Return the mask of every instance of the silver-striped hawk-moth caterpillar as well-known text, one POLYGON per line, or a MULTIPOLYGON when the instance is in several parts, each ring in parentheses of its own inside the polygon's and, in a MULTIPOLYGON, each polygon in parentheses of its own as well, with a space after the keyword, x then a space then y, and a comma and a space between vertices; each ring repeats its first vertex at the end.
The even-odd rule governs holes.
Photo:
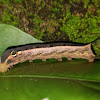
POLYGON ((44 61, 49 58, 54 58, 59 60, 57 61, 62 61, 62 57, 66 57, 68 60, 72 60, 72 58, 80 58, 89 60, 89 62, 93 62, 95 58, 95 54, 93 52, 91 48, 92 43, 88 44, 82 44, 74 43, 58 42, 53 42, 51 43, 36 43, 23 45, 10 47, 5 50, 0 59, 0 72, 5 72, 10 69, 9 68, 13 67, 13 65, 23 62, 26 62, 24 61, 29 60, 31 62, 36 59, 42 59, 44 61))

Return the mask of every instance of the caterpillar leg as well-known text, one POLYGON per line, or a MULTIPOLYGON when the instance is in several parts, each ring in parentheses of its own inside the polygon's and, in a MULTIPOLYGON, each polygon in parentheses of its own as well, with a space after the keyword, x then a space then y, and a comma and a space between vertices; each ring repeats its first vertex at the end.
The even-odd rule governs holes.
POLYGON ((72 60, 72 58, 70 57, 66 58, 69 60, 72 60))
POLYGON ((88 59, 89 62, 93 62, 95 60, 93 59, 88 59))
POLYGON ((46 61, 46 59, 42 59, 42 61, 46 61))
POLYGON ((58 58, 58 61, 62 61, 62 58, 58 58))
POLYGON ((30 61, 29 59, 29 62, 33 62, 32 58, 30 61))

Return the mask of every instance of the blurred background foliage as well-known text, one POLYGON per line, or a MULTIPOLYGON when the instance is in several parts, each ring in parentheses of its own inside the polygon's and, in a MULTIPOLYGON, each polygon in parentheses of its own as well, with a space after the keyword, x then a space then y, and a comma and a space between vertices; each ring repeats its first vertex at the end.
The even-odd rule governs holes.
POLYGON ((100 37, 100 4, 99 0, 0 0, 0 23, 10 24, 11 25, 15 26, 33 36, 37 38, 38 39, 48 42, 53 41, 66 41, 71 42, 88 43, 93 41, 97 38, 100 37))

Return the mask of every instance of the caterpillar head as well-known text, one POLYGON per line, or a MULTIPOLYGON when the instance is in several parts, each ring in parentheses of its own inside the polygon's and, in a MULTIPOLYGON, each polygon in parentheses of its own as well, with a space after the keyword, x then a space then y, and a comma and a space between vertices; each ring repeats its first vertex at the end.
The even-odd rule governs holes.
POLYGON ((17 60, 22 53, 22 51, 20 50, 9 49, 7 50, 3 53, 3 54, 0 59, 0 72, 2 72, 2 73, 7 71, 8 70, 12 67, 13 67, 13 65, 17 63, 17 60))

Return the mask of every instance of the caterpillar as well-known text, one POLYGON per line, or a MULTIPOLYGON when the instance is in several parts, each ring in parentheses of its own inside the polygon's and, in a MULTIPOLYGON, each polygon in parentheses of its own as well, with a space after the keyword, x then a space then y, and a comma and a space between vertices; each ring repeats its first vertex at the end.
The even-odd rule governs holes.
POLYGON ((93 43, 87 44, 82 44, 74 43, 58 42, 54 42, 50 43, 48 42, 46 43, 35 43, 23 45, 15 46, 10 47, 5 50, 0 59, 0 72, 4 73, 5 72, 10 69, 10 68, 14 66, 13 65, 24 62, 27 60, 29 60, 29 62, 31 62, 36 59, 42 59, 44 61, 49 58, 54 58, 59 60, 57 61, 62 61, 62 57, 66 57, 68 60, 72 60, 72 58, 79 58, 86 59, 90 62, 93 62, 95 58, 95 54, 93 52, 91 48, 92 44, 93 43))

